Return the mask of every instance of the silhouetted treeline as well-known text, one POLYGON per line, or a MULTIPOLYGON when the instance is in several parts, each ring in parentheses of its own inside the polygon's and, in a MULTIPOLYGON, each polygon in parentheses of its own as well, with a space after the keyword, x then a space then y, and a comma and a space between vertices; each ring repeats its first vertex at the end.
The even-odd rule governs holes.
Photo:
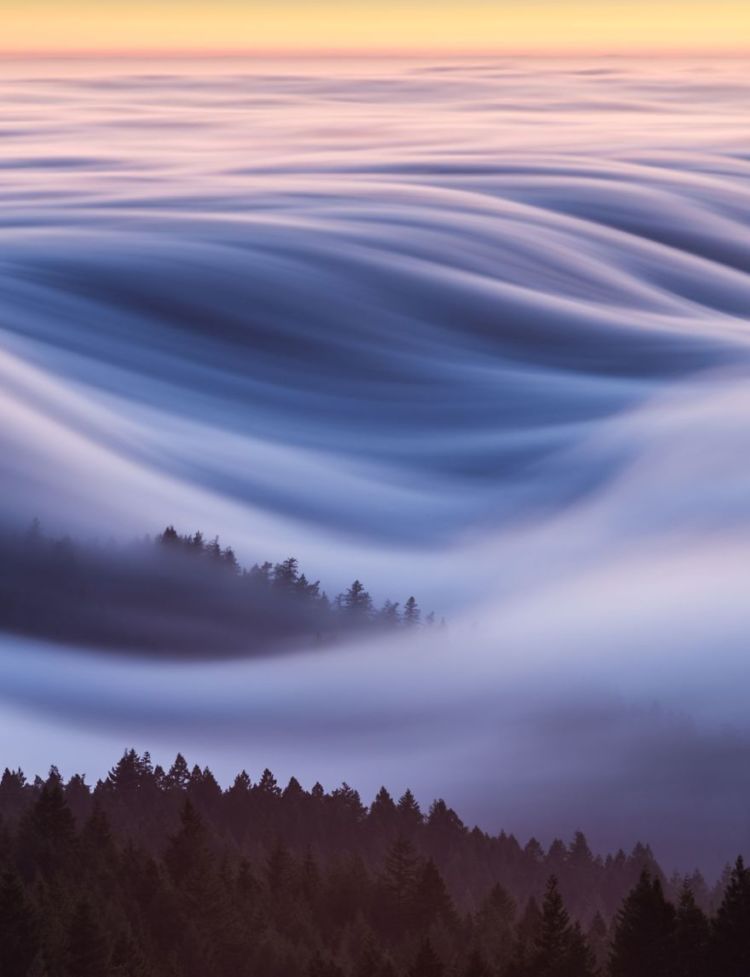
POLYGON ((0 533, 0 630, 71 643, 180 655, 261 653, 287 646, 332 641, 348 633, 365 630, 407 628, 433 624, 434 614, 422 621, 415 597, 408 597, 403 607, 389 600, 378 610, 361 581, 355 580, 347 590, 330 601, 318 582, 309 580, 293 556, 276 565, 269 562, 241 568, 231 547, 222 547, 217 538, 207 542, 200 532, 184 537, 170 525, 161 535, 125 545, 75 543, 70 538, 56 539, 44 535, 36 522, 29 531, 17 534, 0 533))
POLYGON ((579 832, 569 845, 557 840, 545 851, 534 839, 523 846, 512 836, 470 829, 440 800, 424 814, 409 790, 397 801, 383 788, 368 808, 347 784, 327 793, 319 784, 306 792, 294 778, 282 789, 267 769, 255 783, 244 772, 224 791, 208 769, 190 768, 181 755, 167 772, 130 750, 92 790, 79 775, 64 782, 54 767, 46 781, 28 783, 21 772, 6 770, 0 782, 0 976, 5 977, 596 977, 746 977, 750 972, 750 874, 740 859, 711 893, 699 875, 666 881, 648 848, 639 844, 630 855, 595 856, 579 832))

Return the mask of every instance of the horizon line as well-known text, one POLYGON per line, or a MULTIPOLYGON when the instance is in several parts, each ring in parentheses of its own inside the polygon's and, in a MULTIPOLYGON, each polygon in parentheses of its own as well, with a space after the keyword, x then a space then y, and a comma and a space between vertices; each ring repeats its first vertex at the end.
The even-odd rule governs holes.
POLYGON ((139 59, 155 58, 178 59, 275 58, 279 57, 316 58, 356 58, 361 57, 384 58, 402 57, 415 58, 453 57, 554 58, 652 58, 656 57, 685 58, 750 58, 750 47, 673 48, 661 47, 596 48, 592 47, 570 48, 405 48, 394 47, 267 48, 80 48, 0 49, 0 60, 22 60, 28 58, 75 59, 106 59, 110 58, 139 59))

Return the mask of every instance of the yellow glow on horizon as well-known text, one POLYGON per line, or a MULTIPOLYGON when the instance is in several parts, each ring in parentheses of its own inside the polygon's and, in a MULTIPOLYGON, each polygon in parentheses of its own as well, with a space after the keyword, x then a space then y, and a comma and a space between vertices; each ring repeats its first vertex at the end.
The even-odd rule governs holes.
POLYGON ((352 3, 293 0, 215 0, 211 3, 183 0, 0 0, 0 51, 114 51, 329 50, 503 50, 507 51, 750 50, 750 0, 522 0, 469 0, 463 3, 425 3, 388 0, 352 3))

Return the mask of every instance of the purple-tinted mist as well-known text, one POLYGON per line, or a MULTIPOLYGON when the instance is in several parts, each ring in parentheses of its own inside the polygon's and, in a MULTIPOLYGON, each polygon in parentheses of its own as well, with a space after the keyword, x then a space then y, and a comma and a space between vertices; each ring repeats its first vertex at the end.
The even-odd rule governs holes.
POLYGON ((416 591, 427 605, 450 610, 451 629, 426 643, 386 642, 275 661, 180 666, 108 659, 6 640, 0 646, 3 763, 73 767, 82 755, 94 777, 125 743, 165 754, 184 748, 228 777, 238 764, 374 788, 412 784, 425 799, 437 793, 486 826, 549 836, 582 827, 603 847, 651 838, 663 860, 714 867, 750 842, 746 640, 750 624, 746 585, 750 563, 750 343, 750 159, 747 64, 484 61, 428 62, 8 64, 0 65, 0 515, 15 524, 38 514, 49 527, 120 536, 176 526, 220 533, 245 562, 295 554, 333 593, 360 575, 378 598, 416 591))

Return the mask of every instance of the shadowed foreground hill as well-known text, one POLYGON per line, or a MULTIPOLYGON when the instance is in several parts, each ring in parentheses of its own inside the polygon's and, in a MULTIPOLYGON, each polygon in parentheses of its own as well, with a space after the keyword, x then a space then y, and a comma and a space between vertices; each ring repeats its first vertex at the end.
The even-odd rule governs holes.
POLYGON ((440 799, 424 814, 409 791, 396 802, 383 787, 368 809, 346 784, 328 793, 319 784, 306 792, 294 778, 282 789, 267 769, 255 784, 244 771, 223 791, 208 769, 190 768, 181 755, 167 772, 130 750, 92 790, 78 774, 65 783, 53 766, 46 781, 27 782, 22 772, 6 770, 0 784, 0 973, 5 977, 394 977, 718 977, 747 977, 750 958, 750 872, 740 860, 712 892, 699 875, 666 881, 647 846, 604 858, 593 855, 581 833, 568 845, 556 840, 546 852, 533 838, 523 848, 512 835, 491 836, 465 825, 440 799))
MULTIPOLYGON (((407 599, 401 612, 400 605, 389 600, 378 610, 359 579, 331 602, 317 581, 309 581, 293 556, 276 565, 268 562, 241 568, 231 547, 222 548, 217 538, 208 543, 200 532, 181 537, 171 525, 155 539, 147 538, 127 545, 84 543, 44 536, 36 522, 27 533, 0 533, 0 630, 66 643, 185 657, 256 654, 334 641, 347 634, 420 625, 420 612, 414 596, 407 599)), ((424 623, 429 625, 435 617, 428 614, 424 623)))

